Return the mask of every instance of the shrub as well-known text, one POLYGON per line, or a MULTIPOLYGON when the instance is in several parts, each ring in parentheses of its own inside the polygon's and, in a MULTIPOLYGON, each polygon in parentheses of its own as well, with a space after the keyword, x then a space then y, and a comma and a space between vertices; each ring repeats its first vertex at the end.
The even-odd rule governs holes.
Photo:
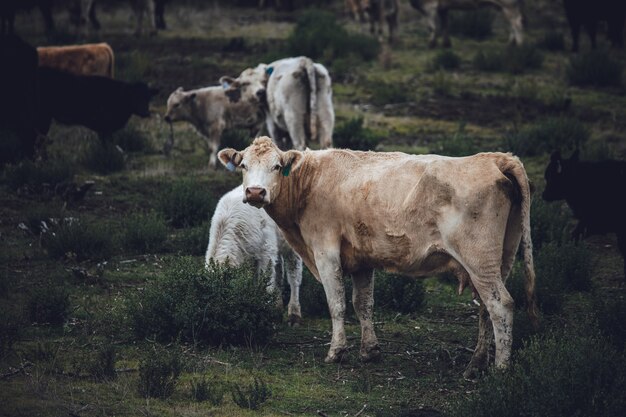
POLYGON ((162 216, 154 212, 150 212, 146 214, 135 214, 126 220, 123 239, 125 249, 139 253, 160 251, 167 237, 167 228, 162 216))
POLYGON ((495 371, 479 382, 477 389, 471 396, 460 399, 453 407, 452 416, 496 416, 500 417, 515 416, 597 416, 622 415, 626 407, 626 397, 622 394, 626 388, 626 365, 624 356, 617 353, 613 347, 594 333, 582 335, 575 334, 569 328, 542 338, 534 338, 525 348, 520 351, 509 369, 500 371, 495 371))
POLYGON ((531 205, 531 233, 534 249, 539 250, 544 244, 553 243, 557 245, 561 245, 569 239, 569 226, 571 215, 567 206, 559 202, 553 203, 546 202, 540 197, 540 193, 536 193, 531 205))
POLYGON ((451 95, 453 85, 451 79, 447 73, 443 70, 439 70, 434 74, 432 84, 432 88, 434 93, 439 95, 446 96, 451 95))
POLYGON ((360 116, 351 119, 337 126, 333 135, 334 146, 338 148, 345 148, 365 151, 370 150, 374 150, 380 141, 380 138, 370 129, 363 126, 364 118, 360 116))
POLYGON ((456 69, 460 67, 461 61, 460 56, 455 53, 451 50, 447 49, 440 52, 434 57, 430 67, 434 70, 442 69, 447 70, 456 69))
POLYGON ((139 375, 138 392, 142 397, 146 398, 150 397, 155 398, 169 398, 173 393, 182 368, 180 353, 176 349, 168 350, 154 345, 152 349, 148 349, 147 353, 141 361, 139 367, 139 375))
POLYGON ((186 254, 184 255, 199 256, 205 255, 208 246, 210 227, 210 222, 207 221, 196 227, 183 229, 176 242, 176 252, 186 254))
POLYGON ((368 89, 371 95, 371 102, 377 106, 383 106, 387 104, 395 104, 413 101, 415 97, 411 89, 407 89, 406 85, 402 83, 388 83, 381 81, 368 82, 368 89))
POLYGON ((286 40, 286 56, 293 56, 303 55, 316 60, 322 60, 326 63, 332 64, 334 60, 352 54, 359 57, 363 60, 370 61, 377 57, 380 47, 376 39, 361 35, 350 34, 343 26, 338 23, 332 13, 324 11, 312 9, 301 14, 293 31, 286 40))
POLYGON ((68 291, 65 287, 51 283, 49 283, 44 287, 35 289, 30 296, 28 303, 29 319, 33 322, 43 324, 48 323, 54 326, 62 325, 68 317, 70 304, 68 291))
POLYGON ((126 152, 141 152, 150 150, 150 143, 148 138, 143 133, 131 125, 127 125, 126 127, 112 134, 110 139, 113 144, 118 146, 126 152))
POLYGON ((590 133, 586 126, 577 119, 568 117, 551 117, 543 120, 532 126, 526 128, 516 133, 508 135, 505 139, 505 148, 520 156, 532 156, 558 149, 564 151, 576 149, 584 145, 590 137, 590 133))
POLYGON ((136 296, 129 302, 128 313, 134 334, 139 338, 150 337, 160 341, 167 342, 178 339, 182 341, 205 345, 236 344, 254 344, 266 342, 272 335, 275 322, 280 320, 280 312, 276 307, 276 296, 267 292, 267 278, 255 279, 255 271, 248 266, 234 267, 213 264, 207 269, 190 258, 183 258, 171 266, 165 274, 153 281, 147 283, 142 293, 136 296))
POLYGON ((94 350, 90 353, 87 362, 87 370, 94 379, 98 381, 109 381, 115 379, 117 375, 115 370, 116 354, 116 347, 110 342, 106 341, 97 343, 94 350))
POLYGON ((451 34, 479 40, 485 39, 491 36, 493 32, 492 27, 494 16, 493 12, 487 9, 480 9, 478 10, 455 12, 450 13, 449 30, 451 34))
POLYGON ((34 163, 30 160, 24 160, 16 165, 10 165, 5 168, 5 180, 8 186, 13 190, 24 189, 31 192, 40 193, 46 190, 54 190, 56 185, 72 179, 75 172, 74 168, 67 161, 56 159, 34 163))
POLYGON ((57 259, 64 257, 80 261, 88 259, 105 259, 111 256, 113 252, 113 240, 110 229, 107 225, 99 223, 83 223, 75 219, 63 219, 59 225, 48 232, 42 235, 42 245, 50 257, 57 259))
POLYGON ((131 51, 133 52, 122 54, 116 54, 116 70, 117 68, 116 78, 124 80, 128 82, 140 82, 145 81, 147 74, 152 66, 152 60, 149 55, 136 50, 131 51))
POLYGON ((425 291, 422 280, 411 277, 376 271, 374 290, 374 298, 377 306, 406 314, 417 312, 423 307, 425 291))
POLYGON ((585 86, 589 85, 594 86, 617 86, 621 85, 622 66, 620 62, 611 58, 608 52, 601 50, 597 50, 575 56, 570 58, 570 63, 567 69, 567 77, 571 85, 585 86))
POLYGON ((209 218, 209 214, 214 210, 216 203, 210 194, 203 191, 196 181, 190 178, 186 178, 178 180, 163 192, 159 200, 159 206, 165 217, 174 227, 188 227, 198 225, 205 221, 209 218))
POLYGON ((445 136, 433 144, 431 152, 443 155, 452 156, 467 156, 475 153, 476 149, 474 143, 476 138, 465 132, 465 124, 461 123, 457 131, 452 135, 445 136))
POLYGON ((241 408, 253 410, 258 410, 261 406, 271 395, 271 391, 265 382, 260 379, 255 377, 253 382, 247 386, 242 387, 238 384, 234 384, 231 390, 232 400, 241 408))
POLYGON ((89 169, 103 175, 122 170, 125 166, 125 158, 123 152, 114 144, 108 141, 107 142, 95 141, 88 147, 83 161, 85 166, 89 169))
POLYGON ((209 401, 214 406, 218 406, 222 404, 224 395, 226 390, 224 386, 215 380, 211 381, 207 380, 204 376, 202 379, 196 380, 191 379, 191 398, 197 402, 209 401))
POLYGON ((563 34, 559 32, 552 30, 548 30, 543 36, 537 43, 537 47, 550 51, 561 51, 565 50, 565 42, 563 34))
POLYGON ((253 138, 251 138, 249 130, 241 129, 229 129, 224 131, 221 137, 220 144, 220 148, 225 148, 244 149, 251 144, 253 138))
POLYGON ((599 328, 603 335, 618 349, 624 351, 626 348, 626 301, 623 296, 617 296, 603 290, 601 290, 601 293, 595 294, 593 300, 593 310, 595 313, 599 328))
POLYGON ((525 45, 514 47, 508 47, 504 49, 496 49, 485 51, 480 51, 474 56, 473 65, 478 70, 490 72, 508 72, 514 74, 520 74, 527 70, 541 68, 543 61, 543 56, 533 45, 525 45))

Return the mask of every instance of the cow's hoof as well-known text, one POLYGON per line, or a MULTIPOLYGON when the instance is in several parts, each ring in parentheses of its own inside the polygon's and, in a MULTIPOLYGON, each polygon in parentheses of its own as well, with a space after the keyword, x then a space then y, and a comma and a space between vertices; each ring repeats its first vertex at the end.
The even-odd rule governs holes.
POLYGON ((345 358, 346 357, 347 349, 343 348, 341 349, 337 349, 333 352, 334 351, 329 351, 329 352, 325 359, 325 363, 338 363, 342 362, 345 358))
POLYGON ((486 370, 488 366, 488 362, 481 360, 471 360, 464 372, 463 375, 464 378, 470 380, 475 380, 479 378, 483 375, 486 370))
POLYGON ((367 349, 361 349, 360 356, 361 361, 364 362, 376 362, 380 361, 381 357, 381 351, 380 346, 376 345, 372 347, 367 349))
POLYGON ((303 319, 299 316, 292 314, 288 316, 288 325, 291 327, 298 327, 300 324, 302 320, 303 319))

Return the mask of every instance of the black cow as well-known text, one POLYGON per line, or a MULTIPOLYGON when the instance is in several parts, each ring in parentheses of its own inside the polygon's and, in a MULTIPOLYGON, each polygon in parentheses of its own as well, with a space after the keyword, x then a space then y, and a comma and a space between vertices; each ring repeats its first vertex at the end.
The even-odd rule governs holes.
POLYGON ((626 20, 626 1, 622 0, 563 0, 565 11, 570 27, 573 42, 572 51, 577 52, 579 48, 579 37, 581 25, 585 27, 589 36, 593 50, 596 46, 596 36, 597 26, 599 21, 606 21, 608 25, 608 37, 613 47, 623 47, 624 43, 623 37, 625 18, 626 20))
MULTIPOLYGON (((34 148, 37 137, 36 122, 38 114, 38 57, 36 49, 14 35, 0 35, 0 129, 15 133, 19 141, 19 148, 13 150, 20 154, 0 156, 3 162, 18 159, 23 156, 30 157, 34 156, 34 148)), ((9 141, 8 136, 1 139, 9 141)))
POLYGON ((569 159, 562 159, 558 151, 551 154, 551 160, 545 171, 546 186, 542 196, 545 201, 565 200, 572 210, 575 217, 579 222, 573 232, 573 237, 577 239, 594 234, 616 233, 617 237, 618 247, 624 259, 624 273, 626 277, 626 161, 607 160, 599 162, 579 161, 579 155, 577 150, 569 159))
POLYGON ((54 69, 42 67, 38 69, 40 84, 40 95, 41 109, 38 127, 41 132, 47 132, 52 118, 60 123, 70 125, 81 125, 96 131, 102 138, 125 126, 132 114, 145 118, 149 116, 149 103, 152 97, 156 94, 158 90, 148 87, 144 82, 130 83, 99 76, 79 76, 54 69))

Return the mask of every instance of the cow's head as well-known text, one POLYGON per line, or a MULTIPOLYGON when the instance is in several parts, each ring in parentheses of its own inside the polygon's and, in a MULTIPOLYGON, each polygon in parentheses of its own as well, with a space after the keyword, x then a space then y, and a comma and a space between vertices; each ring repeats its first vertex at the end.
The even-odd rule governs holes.
POLYGON ((243 173, 244 202, 259 208, 273 203, 279 193, 282 182, 297 171, 302 161, 303 153, 295 150, 283 152, 267 137, 259 137, 248 147, 241 152, 231 148, 221 150, 218 154, 218 158, 226 168, 230 170, 241 169, 243 173))
POLYGON ((569 187, 572 181, 572 175, 575 171, 577 165, 579 161, 579 152, 577 149, 568 160, 562 159, 559 150, 552 153, 550 162, 547 167, 544 174, 546 185, 542 197, 546 201, 553 201, 565 199, 569 187))
POLYGON ((231 102, 237 102, 241 100, 249 102, 257 102, 261 104, 266 104, 266 88, 268 79, 272 72, 273 68, 265 64, 259 64, 257 67, 244 70, 236 79, 226 76, 220 77, 220 82, 231 102))
POLYGON ((131 104, 133 113, 141 117, 150 117, 150 110, 149 105, 152 98, 158 93, 158 89, 149 87, 148 85, 142 82, 139 82, 131 84, 131 93, 128 99, 131 104))
POLYGON ((167 105, 167 109, 164 118, 166 122, 170 123, 182 120, 191 120, 191 105, 195 100, 197 95, 196 92, 185 92, 181 86, 168 96, 167 105))

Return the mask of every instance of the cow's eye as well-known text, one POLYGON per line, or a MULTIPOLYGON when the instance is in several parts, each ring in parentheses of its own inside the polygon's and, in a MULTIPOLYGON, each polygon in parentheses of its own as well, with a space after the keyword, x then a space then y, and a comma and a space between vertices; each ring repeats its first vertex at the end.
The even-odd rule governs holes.
POLYGON ((247 170, 247 166, 245 164, 241 163, 240 166, 241 169, 243 170, 247 170))
POLYGON ((281 166, 277 164, 277 166, 276 164, 273 168, 274 171, 277 171, 281 169, 283 167, 281 166))
POLYGON ((175 108, 179 107, 180 103, 175 103, 173 107, 175 108))

